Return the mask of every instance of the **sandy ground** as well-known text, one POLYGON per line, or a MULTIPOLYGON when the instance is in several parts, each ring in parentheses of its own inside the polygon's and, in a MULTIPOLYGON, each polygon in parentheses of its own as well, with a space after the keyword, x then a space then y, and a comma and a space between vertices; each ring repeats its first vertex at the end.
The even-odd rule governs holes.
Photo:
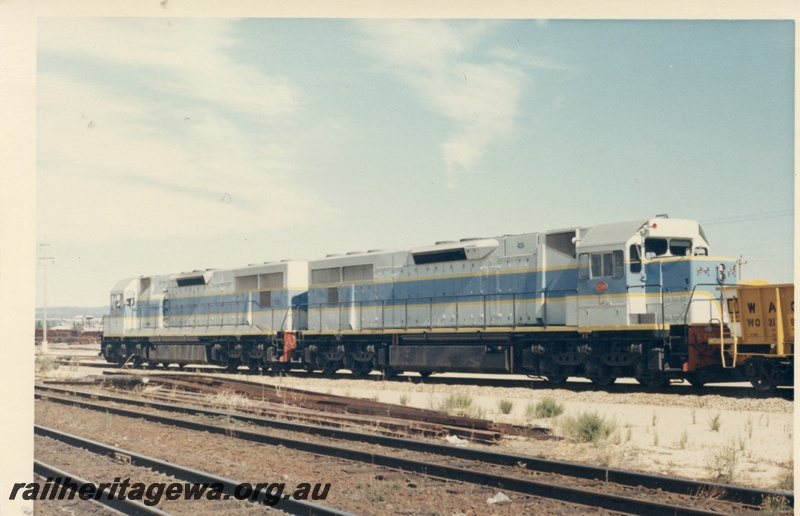
POLYGON ((706 480, 730 480, 736 484, 765 488, 790 489, 793 467, 793 402, 779 398, 757 399, 739 399, 713 395, 676 394, 581 392, 564 389, 535 389, 462 385, 424 384, 399 381, 376 382, 340 379, 263 377, 264 382, 334 394, 367 398, 390 403, 406 402, 410 407, 437 408, 452 394, 467 394, 472 400, 472 413, 500 422, 551 428, 555 435, 565 436, 564 421, 586 412, 597 412, 617 427, 609 437, 597 444, 577 444, 568 440, 543 442, 510 437, 500 446, 507 452, 602 465, 612 468, 627 469, 706 480), (564 406, 563 414, 555 418, 529 418, 530 409, 547 396, 564 406), (499 406, 500 399, 513 403, 510 414, 503 414, 499 406))
MULTIPOLYGON (((470 410, 473 414, 501 422, 551 428, 555 435, 565 436, 565 421, 586 412, 596 412, 615 424, 615 429, 608 438, 596 444, 578 444, 566 439, 559 441, 540 441, 511 437, 496 447, 508 452, 704 480, 730 481, 734 484, 791 491, 793 474, 793 402, 780 397, 758 398, 738 398, 714 393, 712 386, 700 395, 676 386, 671 392, 653 393, 612 393, 599 390, 586 391, 570 389, 513 387, 442 383, 436 380, 450 375, 435 375, 427 382, 420 383, 414 375, 390 381, 354 380, 343 378, 249 376, 239 375, 240 378, 291 387, 424 408, 438 408, 453 394, 466 395, 472 402, 470 410), (537 403, 548 396, 564 406, 563 414, 555 418, 536 418, 530 414, 537 403), (513 405, 508 414, 503 414, 498 403, 505 399, 513 405)), ((63 366, 48 374, 54 378, 98 374, 98 370, 63 366)), ((97 351, 71 349, 68 353, 96 356, 97 351)), ((50 354, 62 354, 67 352, 62 348, 51 346, 50 354)))

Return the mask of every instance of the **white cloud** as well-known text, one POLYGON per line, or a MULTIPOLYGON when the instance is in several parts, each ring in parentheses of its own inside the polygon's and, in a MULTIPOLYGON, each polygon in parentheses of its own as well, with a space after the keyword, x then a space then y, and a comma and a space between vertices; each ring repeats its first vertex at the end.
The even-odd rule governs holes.
POLYGON ((476 52, 476 48, 493 23, 453 24, 442 21, 405 21, 365 22, 359 26, 368 39, 362 42, 362 49, 379 57, 388 72, 393 74, 413 88, 430 108, 452 122, 453 130, 440 145, 443 160, 446 166, 448 186, 456 186, 459 174, 470 172, 480 160, 492 142, 510 133, 514 126, 525 76, 523 70, 508 63, 509 53, 501 53, 490 61, 476 52))
POLYGON ((117 68, 139 71, 142 87, 190 99, 209 102, 242 112, 274 117, 290 115, 300 101, 296 91, 282 79, 266 76, 253 67, 234 61, 226 51, 235 43, 230 36, 232 21, 220 19, 198 19, 182 18, 174 19, 57 18, 43 20, 40 25, 38 51, 64 55, 102 62, 117 68))
POLYGON ((37 146, 37 225, 40 237, 55 240, 107 240, 123 236, 131 238, 175 236, 197 231, 210 235, 234 231, 251 231, 313 221, 315 208, 331 213, 333 209, 297 182, 294 160, 301 151, 291 133, 291 122, 298 112, 301 93, 290 85, 232 60, 223 50, 231 44, 226 35, 227 22, 206 21, 190 30, 182 26, 188 19, 163 28, 164 21, 89 20, 45 21, 40 42, 40 56, 73 59, 69 74, 52 64, 37 76, 38 113, 37 146), (127 83, 113 73, 124 68, 129 78, 133 69, 140 75, 127 83), (295 209, 298 199, 304 199, 313 208, 301 211, 295 209))

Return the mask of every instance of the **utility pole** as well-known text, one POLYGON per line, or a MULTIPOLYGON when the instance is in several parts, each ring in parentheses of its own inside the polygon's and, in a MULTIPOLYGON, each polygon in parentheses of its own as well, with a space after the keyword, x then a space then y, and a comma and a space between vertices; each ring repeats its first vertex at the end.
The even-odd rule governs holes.
POLYGON ((47 256, 46 248, 50 245, 44 243, 40 245, 40 255, 39 260, 43 267, 43 326, 43 339, 41 345, 41 353, 44 354, 48 352, 47 325, 48 325, 47 318, 47 267, 48 261, 54 264, 54 258, 47 256))
POLYGON ((743 256, 741 254, 739 258, 736 262, 739 268, 738 275, 738 283, 742 283, 743 281, 743 276, 742 271, 743 265, 747 264, 749 262, 742 260, 743 256))

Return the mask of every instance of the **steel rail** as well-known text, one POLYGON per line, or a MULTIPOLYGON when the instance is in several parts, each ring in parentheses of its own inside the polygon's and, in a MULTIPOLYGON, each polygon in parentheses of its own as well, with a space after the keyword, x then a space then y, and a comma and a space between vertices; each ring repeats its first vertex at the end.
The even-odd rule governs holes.
MULTIPOLYGON (((34 425, 34 434, 55 439, 69 445, 86 449, 91 452, 97 454, 118 456, 122 455, 130 458, 132 464, 138 466, 152 469, 191 483, 220 483, 223 487, 223 499, 233 499, 236 487, 242 484, 242 482, 141 454, 103 443, 39 425, 34 425)), ((351 513, 305 500, 296 500, 285 494, 273 507, 292 514, 308 515, 355 516, 351 513)), ((248 498, 240 498, 253 502, 260 502, 266 500, 266 494, 260 492, 248 498)))
MULTIPOLYGON (((399 438, 284 422, 275 422, 266 419, 214 411, 134 400, 134 404, 169 410, 225 417, 255 424, 266 422, 272 427, 328 437, 384 445, 407 450, 421 451, 497 465, 518 467, 523 463, 528 470, 587 479, 695 496, 703 490, 714 489, 718 492, 723 492, 722 499, 749 505, 760 505, 765 496, 774 495, 784 496, 793 505, 793 494, 685 480, 534 458, 526 456, 484 451, 399 438)), ((655 514, 720 514, 716 512, 563 486, 559 486, 544 482, 476 471, 467 467, 450 466, 349 449, 343 447, 267 435, 236 428, 235 437, 268 445, 279 445, 300 451, 382 466, 395 469, 520 492, 537 496, 624 512, 655 514)), ((134 417, 194 430, 226 435, 232 434, 230 427, 190 421, 65 398, 45 396, 50 400, 130 417, 134 417)), ((87 394, 111 401, 115 397, 87 394)), ((132 400, 119 398, 123 404, 132 400)))
MULTIPOLYGON (((793 493, 757 489, 725 484, 705 482, 587 465, 500 452, 494 452, 417 440, 323 426, 298 423, 251 415, 234 413, 187 405, 173 404, 38 385, 37 389, 95 399, 151 408, 171 412, 228 418, 261 426, 330 438, 361 442, 394 448, 433 454, 454 458, 477 461, 502 466, 515 466, 525 464, 526 469, 541 473, 559 474, 583 479, 604 481, 634 487, 641 487, 692 496, 701 491, 710 491, 721 493, 720 499, 751 505, 760 505, 767 496, 784 496, 793 507, 794 502, 793 493)), ((107 408, 88 404, 89 409, 107 410, 107 408)), ((68 398, 63 403, 78 403, 68 398)), ((62 401, 56 397, 50 397, 55 401, 62 401)))
POLYGON ((61 486, 61 491, 58 497, 48 499, 61 501, 67 490, 73 491, 72 498, 66 497, 73 500, 75 496, 74 490, 67 487, 72 483, 79 485, 94 485, 92 499, 81 498, 79 494, 77 498, 92 503, 98 503, 125 514, 169 516, 168 513, 154 507, 150 507, 138 501, 116 496, 108 497, 109 488, 104 487, 100 489, 98 484, 39 460, 33 459, 34 473, 48 479, 52 479, 53 485, 61 486))

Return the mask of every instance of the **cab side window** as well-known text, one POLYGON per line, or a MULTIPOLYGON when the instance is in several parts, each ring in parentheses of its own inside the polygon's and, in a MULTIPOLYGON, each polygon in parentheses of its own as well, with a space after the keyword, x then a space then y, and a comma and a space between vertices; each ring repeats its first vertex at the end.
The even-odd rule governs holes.
POLYGON ((590 276, 590 256, 588 253, 584 253, 579 256, 579 279, 588 279, 590 276))
POLYGON ((610 252, 584 253, 579 256, 579 277, 582 279, 595 278, 616 278, 623 277, 624 273, 624 255, 623 251, 608 251, 610 252))
POLYGON ((631 244, 629 251, 629 269, 631 273, 640 273, 642 269, 642 266, 640 254, 640 246, 636 244, 631 244))

